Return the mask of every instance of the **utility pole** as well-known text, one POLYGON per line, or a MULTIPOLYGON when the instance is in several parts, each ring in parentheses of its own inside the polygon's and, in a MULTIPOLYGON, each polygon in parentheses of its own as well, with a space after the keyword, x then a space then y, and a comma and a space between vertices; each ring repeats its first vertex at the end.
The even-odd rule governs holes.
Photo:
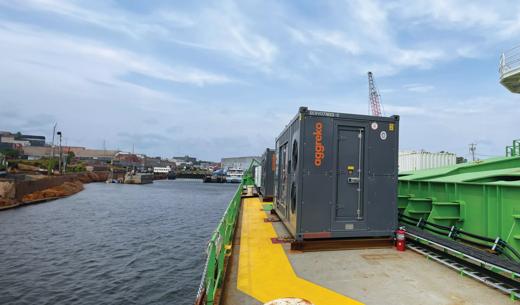
POLYGON ((469 146, 469 150, 472 157, 472 160, 474 163, 475 159, 475 153, 477 144, 475 143, 470 143, 469 146))
POLYGON ((48 175, 49 173, 50 175, 54 168, 51 168, 51 164, 53 164, 54 156, 55 137, 57 125, 57 123, 55 123, 53 127, 52 136, 51 150, 49 163, 48 168, 48 175))
POLYGON ((62 171, 62 139, 62 132, 60 131, 58 131, 57 134, 59 137, 59 163, 58 161, 59 168, 59 172, 61 175, 62 171))

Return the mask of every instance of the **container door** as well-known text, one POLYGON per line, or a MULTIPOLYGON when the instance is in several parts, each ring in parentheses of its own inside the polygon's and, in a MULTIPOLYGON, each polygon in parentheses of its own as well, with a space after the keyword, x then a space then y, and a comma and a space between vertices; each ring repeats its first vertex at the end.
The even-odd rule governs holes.
POLYGON ((363 184, 364 128, 356 127, 348 127, 339 125, 337 128, 337 140, 336 147, 337 151, 336 160, 336 200, 333 210, 333 218, 332 230, 355 230, 354 222, 358 222, 363 220, 363 184))

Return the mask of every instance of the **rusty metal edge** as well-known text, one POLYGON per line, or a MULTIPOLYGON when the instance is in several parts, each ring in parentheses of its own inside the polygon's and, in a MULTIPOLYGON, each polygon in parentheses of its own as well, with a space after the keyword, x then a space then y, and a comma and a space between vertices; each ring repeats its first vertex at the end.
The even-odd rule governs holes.
POLYGON ((393 238, 372 238, 368 239, 364 238, 362 239, 333 239, 313 240, 295 241, 291 243, 291 250, 306 251, 315 251, 338 250, 356 249, 379 248, 386 248, 393 247, 393 238))

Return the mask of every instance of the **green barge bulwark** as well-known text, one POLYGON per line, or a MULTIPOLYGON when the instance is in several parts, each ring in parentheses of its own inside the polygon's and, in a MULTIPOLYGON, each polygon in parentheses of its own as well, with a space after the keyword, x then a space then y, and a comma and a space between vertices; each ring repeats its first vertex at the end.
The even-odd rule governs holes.
POLYGON ((402 221, 409 225, 414 225, 454 240, 464 241, 505 256, 514 261, 520 261, 520 156, 508 156, 471 163, 465 163, 453 166, 428 170, 401 173, 399 179, 399 193, 398 204, 402 221))

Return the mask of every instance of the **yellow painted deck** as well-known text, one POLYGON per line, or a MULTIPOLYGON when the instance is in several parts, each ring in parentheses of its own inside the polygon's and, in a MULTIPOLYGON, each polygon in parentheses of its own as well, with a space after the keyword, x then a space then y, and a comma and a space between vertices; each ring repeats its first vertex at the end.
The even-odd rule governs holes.
POLYGON ((271 243, 271 238, 278 237, 272 224, 263 220, 267 216, 262 210, 262 202, 257 198, 248 198, 243 200, 243 213, 239 255, 237 289, 264 303, 275 299, 287 297, 295 297, 305 299, 316 305, 357 305, 364 304, 301 278, 296 275, 282 245, 271 243))

